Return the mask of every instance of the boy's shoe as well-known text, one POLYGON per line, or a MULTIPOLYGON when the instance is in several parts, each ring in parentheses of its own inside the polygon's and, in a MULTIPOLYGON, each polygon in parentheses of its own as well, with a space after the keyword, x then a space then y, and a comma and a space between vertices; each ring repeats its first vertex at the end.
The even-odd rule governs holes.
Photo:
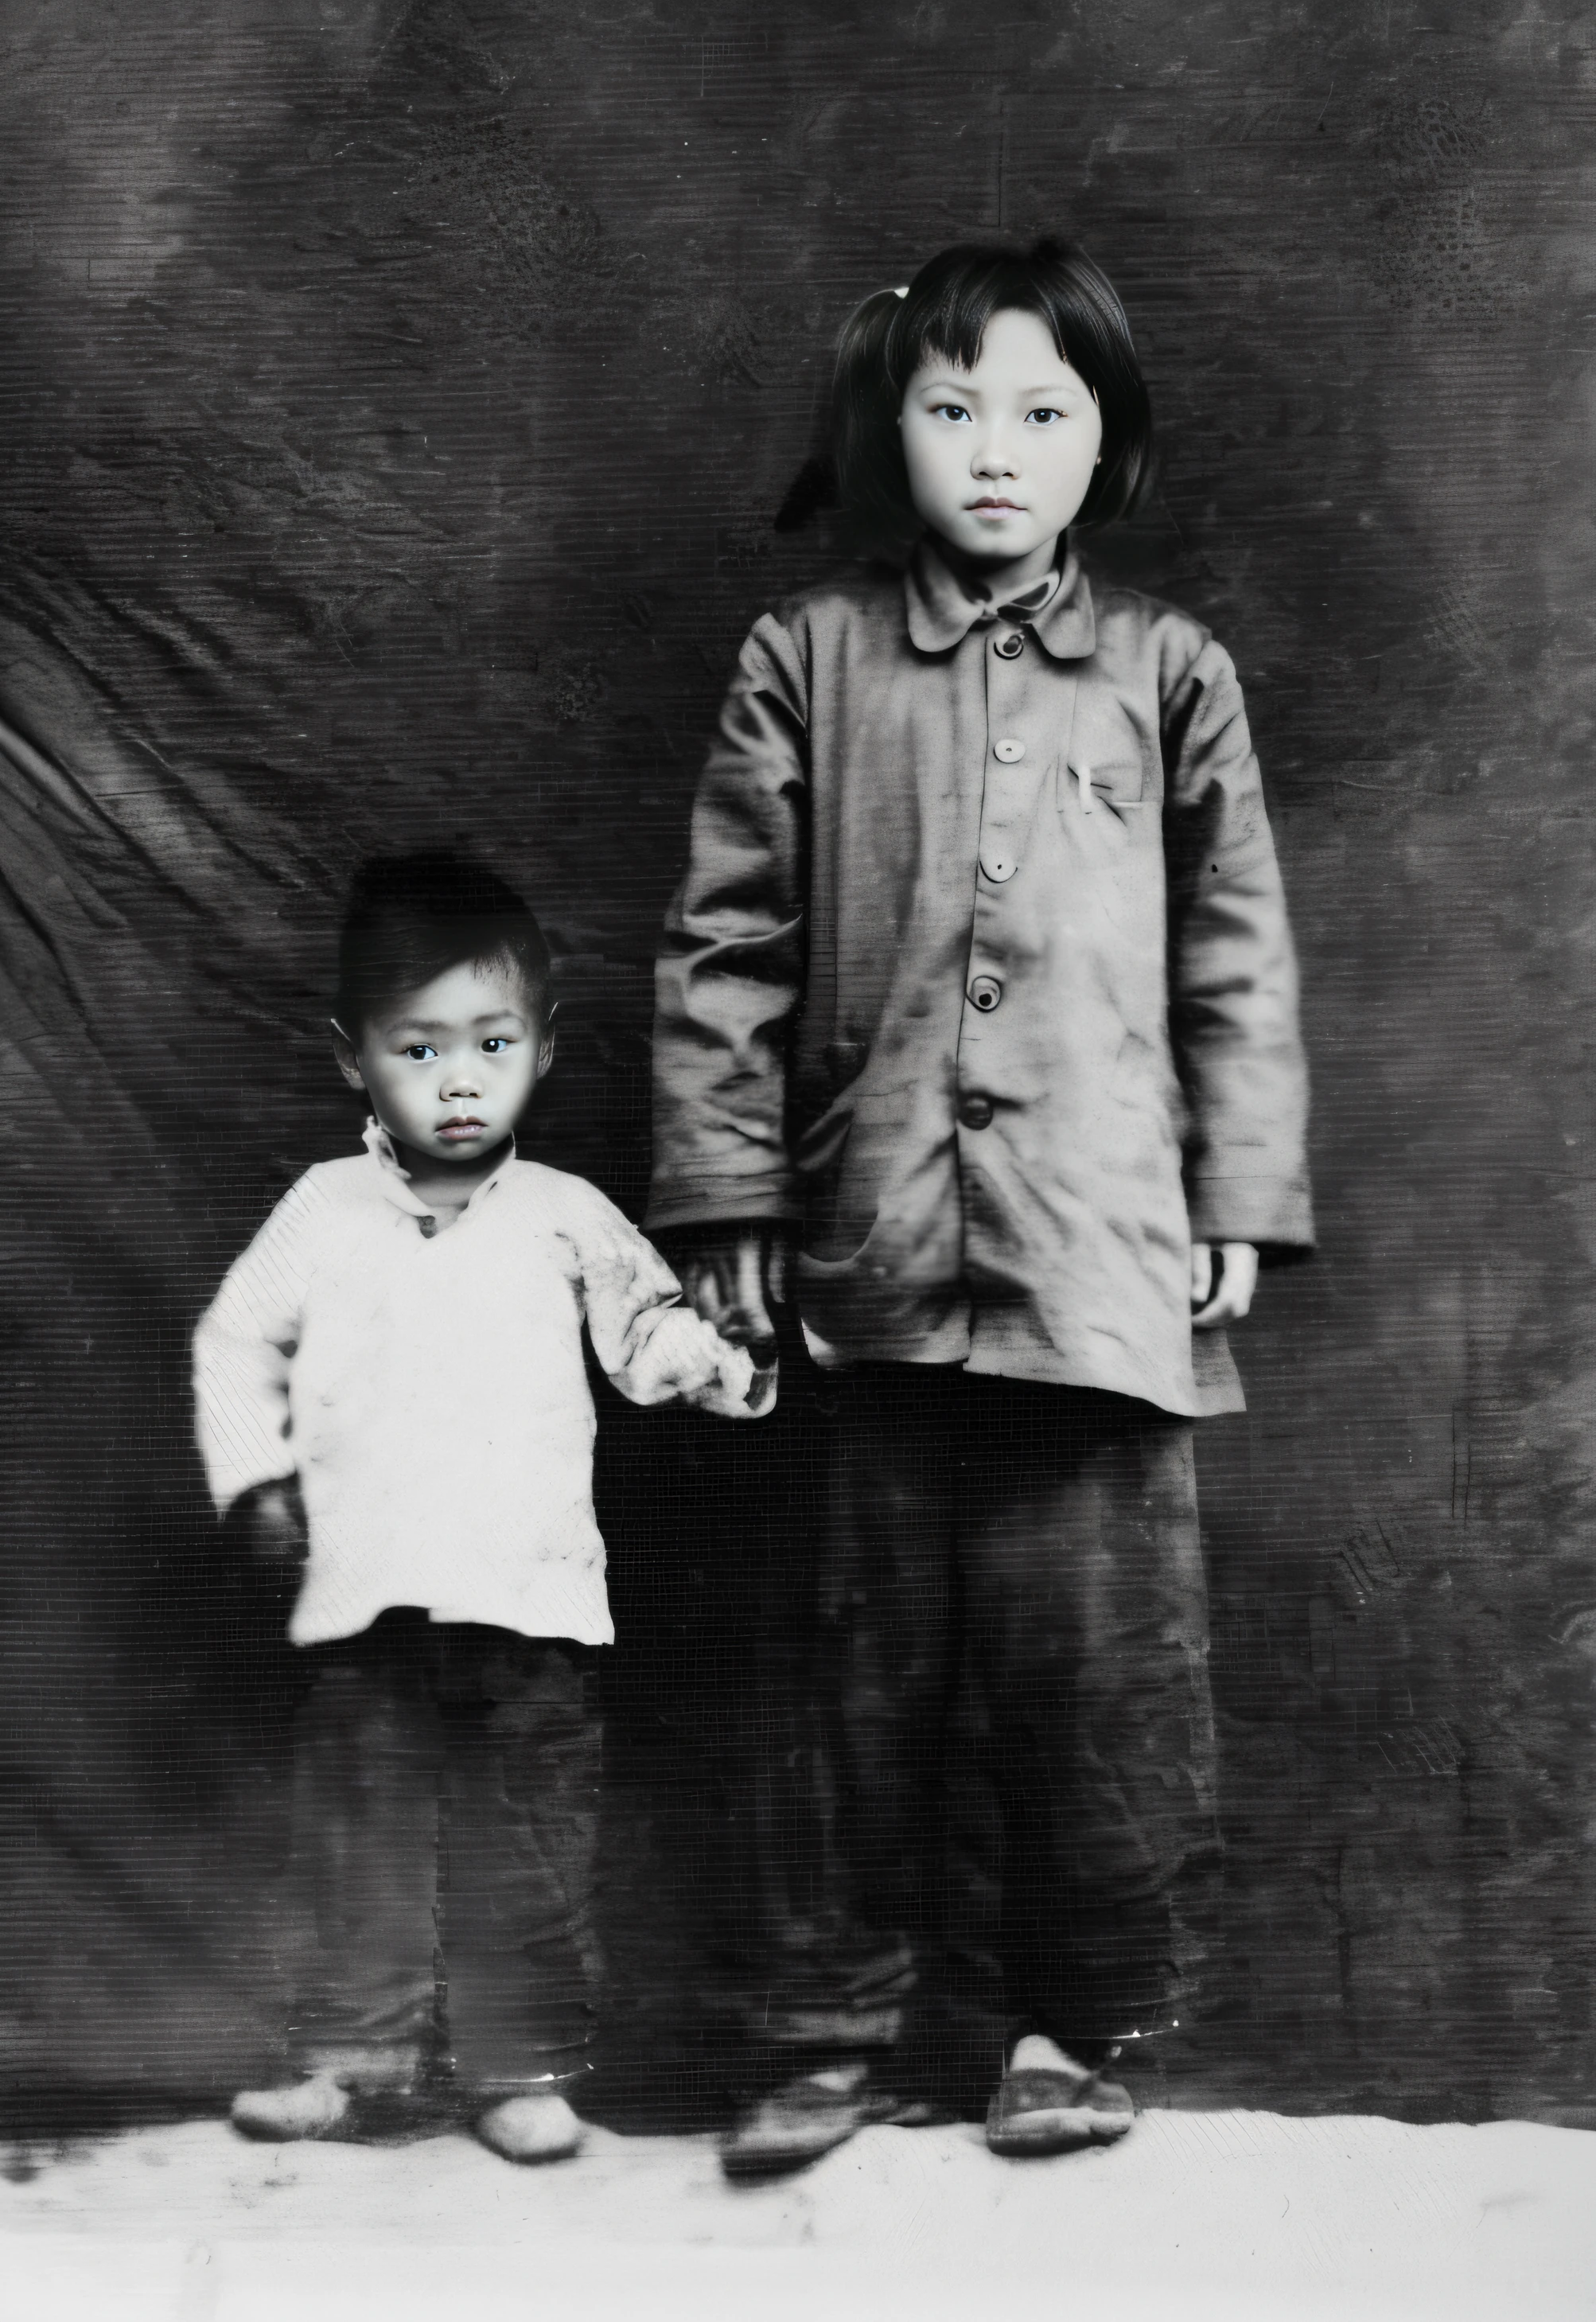
POLYGON ((276 2089, 240 2092, 231 2107, 231 2122, 242 2134, 259 2140, 292 2141, 327 2135, 344 2123, 351 2108, 351 2095, 333 2071, 315 2071, 298 2082, 276 2089))
POLYGON ((1064 2056, 1058 2066, 1008 2069, 989 2107, 985 2140, 992 2153, 1010 2157, 1054 2154, 1117 2141, 1128 2132, 1135 2120, 1135 2106, 1126 2089, 1064 2056))
POLYGON ((731 2177, 771 2175, 801 2168, 844 2143, 865 2125, 904 2116, 896 2098, 871 2087, 869 2062, 857 2058, 833 2068, 816 2071, 791 2080, 743 2113, 722 2144, 722 2166, 731 2177))
POLYGON ((363 2133, 383 2126, 385 2108, 411 2098, 421 2066, 421 2051, 412 2043, 318 2046, 305 2051, 301 2080, 278 2088, 241 2092, 231 2107, 232 2124, 244 2135, 263 2140, 289 2141, 328 2135, 349 2125, 357 2102, 360 2104, 360 2124, 363 2133))
POLYGON ((479 2140, 500 2156, 518 2163, 533 2164, 569 2158, 578 2153, 585 2137, 585 2125, 564 2098, 552 2090, 506 2098, 495 2104, 479 2116, 473 2126, 479 2140))

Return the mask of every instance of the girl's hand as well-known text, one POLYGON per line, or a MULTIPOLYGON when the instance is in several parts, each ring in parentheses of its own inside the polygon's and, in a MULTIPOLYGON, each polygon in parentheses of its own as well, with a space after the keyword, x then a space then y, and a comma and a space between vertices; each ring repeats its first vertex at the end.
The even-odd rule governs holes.
POLYGON ((695 1241, 675 1252, 676 1267, 688 1303, 730 1343, 747 1347, 758 1368, 766 1369, 776 1360, 775 1330, 767 1303, 783 1303, 785 1249, 779 1234, 768 1227, 741 1226, 706 1230, 695 1241))
POLYGON ((297 1477, 291 1477, 260 1486, 251 1496, 248 1513, 250 1554, 260 1566, 272 1570, 296 1569, 306 1562, 308 1552, 307 1526, 297 1477))
POLYGON ((1258 1271, 1258 1254, 1255 1246, 1238 1241, 1220 1245, 1217 1280, 1212 1245, 1199 1242, 1191 1247, 1191 1276, 1192 1329, 1210 1330, 1247 1316, 1255 1289, 1258 1271))

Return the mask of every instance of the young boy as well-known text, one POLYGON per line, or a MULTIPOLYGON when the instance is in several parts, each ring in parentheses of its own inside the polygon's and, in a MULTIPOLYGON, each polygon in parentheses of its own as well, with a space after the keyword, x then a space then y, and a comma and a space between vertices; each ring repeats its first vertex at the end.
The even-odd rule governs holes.
POLYGON ((573 2153, 582 2131, 564 2093, 582 2068, 593 2007, 589 1889, 601 1761, 594 1650, 613 1639, 590 1482, 595 1412, 583 1363, 582 1328, 611 1382, 640 1404, 679 1399, 739 1418, 769 1398, 750 1358, 681 1303, 678 1284, 652 1247, 593 1186, 515 1156, 514 1129, 554 1054, 550 955, 535 919, 501 880, 452 858, 420 855, 369 865, 357 878, 342 936, 333 1047, 343 1077, 371 1106, 363 1154, 315 1166, 287 1194, 230 1273, 196 1333, 195 1377, 200 1445, 218 1511, 240 1507, 258 1555, 305 1563, 288 1633, 312 1667, 295 1734, 295 1854, 314 1891, 315 1937, 298 1979, 292 2041, 301 2075, 290 2085, 239 2095, 233 2119, 250 2135, 288 2139, 335 2130, 361 2098, 409 2090, 444 2024, 447 2070, 479 2107, 477 2134, 505 2157, 531 2162, 573 2153))

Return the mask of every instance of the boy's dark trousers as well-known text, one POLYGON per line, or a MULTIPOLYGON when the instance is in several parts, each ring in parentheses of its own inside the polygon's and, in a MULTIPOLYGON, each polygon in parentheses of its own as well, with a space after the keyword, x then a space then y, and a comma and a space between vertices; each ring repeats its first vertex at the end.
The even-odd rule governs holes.
POLYGON ((423 2058, 433 2061, 446 2027, 442 2062, 462 2087, 498 2095, 567 2080, 581 2070, 593 2021, 592 1867, 597 1824, 602 1742, 592 1649, 470 1623, 432 1623, 422 1612, 389 1611, 359 1636, 304 1650, 308 1685, 295 1718, 294 1862, 312 1918, 297 1974, 291 2040, 303 2066, 333 2065, 354 2086, 405 2085, 423 2058))
POLYGON ((784 1634, 758 1637, 760 1716, 748 1732, 753 1870, 744 1894, 742 1997, 745 2033, 780 2052, 897 2047, 903 2092, 972 2098, 991 2089, 1013 2034, 1034 2027, 1094 2064, 1131 2035, 1155 2036, 1182 2014, 1216 1863, 1206 1588, 1197 1521, 1191 1425, 1124 1397, 926 1366, 872 1366, 825 1375, 787 1360, 789 1557, 817 1583, 808 1653, 795 1651, 790 1595, 784 1634), (824 1514, 803 1488, 804 1444, 825 1465, 824 1514))

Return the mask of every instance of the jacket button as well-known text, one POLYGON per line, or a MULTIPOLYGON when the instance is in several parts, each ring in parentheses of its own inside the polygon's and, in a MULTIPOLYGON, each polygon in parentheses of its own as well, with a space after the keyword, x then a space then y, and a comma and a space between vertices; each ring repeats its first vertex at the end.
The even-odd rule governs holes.
POLYGON ((1024 638, 1019 633, 1010 632, 996 639, 994 644, 994 650, 1001 658, 1011 659, 1018 656, 1024 652, 1024 638))
POLYGON ((963 1099, 959 1109, 959 1120, 963 1127, 971 1130, 981 1130, 990 1124, 995 1111, 990 1099, 980 1095, 971 1095, 963 1099))
POLYGON ((972 980, 968 990, 968 996, 972 1004, 982 1012, 990 1012, 997 1008, 1002 996, 1002 986, 995 977, 982 974, 972 980))
POLYGON ((1005 854, 982 855, 980 861, 980 868, 984 875, 993 883, 1004 883, 1014 876, 1019 865, 1015 856, 1005 854))
POLYGON ((1026 745, 1023 741, 1010 736, 997 740, 993 746, 993 755, 1003 763, 1015 763, 1026 756, 1026 745))
POLYGON ((420 1230, 424 1238, 432 1239, 436 1233, 436 1218, 431 1215, 424 1215, 418 1220, 420 1230))

